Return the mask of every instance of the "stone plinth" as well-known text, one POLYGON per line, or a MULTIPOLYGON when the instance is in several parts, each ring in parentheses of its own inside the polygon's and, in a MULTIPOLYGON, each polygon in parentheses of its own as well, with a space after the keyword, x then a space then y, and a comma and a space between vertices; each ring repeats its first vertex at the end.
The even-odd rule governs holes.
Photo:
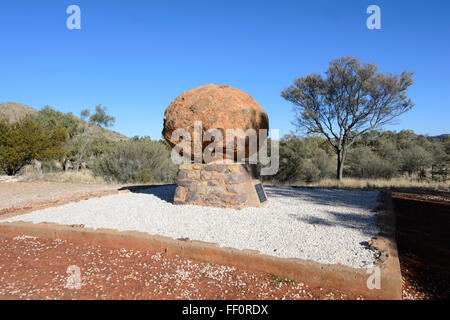
POLYGON ((179 170, 178 181, 174 199, 174 204, 187 204, 219 207, 240 209, 247 207, 260 207, 268 203, 267 197, 260 181, 258 171, 256 165, 233 163, 210 163, 208 164, 181 164, 179 170))

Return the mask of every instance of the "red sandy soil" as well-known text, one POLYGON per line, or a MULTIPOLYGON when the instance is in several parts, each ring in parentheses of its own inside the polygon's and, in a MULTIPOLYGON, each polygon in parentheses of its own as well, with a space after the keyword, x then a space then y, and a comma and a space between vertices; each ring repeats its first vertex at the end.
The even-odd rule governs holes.
POLYGON ((403 281, 403 299, 450 299, 450 195, 443 193, 438 194, 420 193, 399 193, 394 192, 392 197, 397 221, 397 241, 403 281))
POLYGON ((179 257, 169 258, 157 252, 134 251, 129 249, 114 249, 57 239, 53 240, 20 235, 6 236, 0 234, 0 299, 363 299, 337 290, 309 286, 303 283, 287 282, 268 274, 250 272, 232 267, 193 261, 179 257), (81 289, 66 288, 69 275, 67 268, 72 265, 80 267, 81 289))

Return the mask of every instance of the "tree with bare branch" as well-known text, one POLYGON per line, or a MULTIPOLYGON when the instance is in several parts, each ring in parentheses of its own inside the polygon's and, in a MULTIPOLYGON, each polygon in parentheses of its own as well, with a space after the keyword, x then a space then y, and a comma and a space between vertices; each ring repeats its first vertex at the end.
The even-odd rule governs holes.
POLYGON ((412 72, 403 71, 400 75, 380 73, 375 63, 363 64, 356 58, 350 56, 331 60, 325 78, 318 74, 311 74, 294 80, 294 84, 280 92, 282 97, 294 104, 295 118, 294 125, 300 130, 310 134, 318 134, 324 136, 337 154, 337 179, 343 179, 343 167, 348 149, 360 135, 368 131, 378 129, 391 122, 395 118, 411 109, 413 105, 412 101, 406 95, 406 91, 413 83, 412 72))

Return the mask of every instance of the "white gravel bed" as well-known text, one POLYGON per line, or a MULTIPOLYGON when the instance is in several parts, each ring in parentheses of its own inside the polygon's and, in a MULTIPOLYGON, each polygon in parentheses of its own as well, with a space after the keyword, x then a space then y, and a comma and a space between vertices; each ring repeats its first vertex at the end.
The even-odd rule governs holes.
POLYGON ((378 253, 367 248, 368 242, 378 235, 377 219, 374 210, 377 206, 378 191, 358 191, 327 189, 317 189, 282 187, 265 187, 270 203, 263 208, 248 208, 240 210, 184 205, 173 205, 171 201, 175 190, 175 186, 162 186, 145 190, 90 199, 36 211, 0 221, 50 222, 64 225, 81 224, 91 228, 110 228, 122 231, 134 230, 176 238, 186 238, 216 243, 223 247, 258 250, 262 253, 280 257, 305 259, 327 264, 340 264, 358 268, 370 268, 376 260, 378 253))

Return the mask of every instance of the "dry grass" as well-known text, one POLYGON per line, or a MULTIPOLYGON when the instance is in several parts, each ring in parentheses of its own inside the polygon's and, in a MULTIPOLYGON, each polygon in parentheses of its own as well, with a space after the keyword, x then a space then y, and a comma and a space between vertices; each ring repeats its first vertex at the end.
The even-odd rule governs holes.
POLYGON ((90 170, 71 171, 59 172, 44 173, 31 169, 29 169, 24 171, 20 178, 21 181, 28 182, 42 181, 55 182, 73 183, 94 184, 107 184, 101 177, 95 177, 90 170))
POLYGON ((394 178, 389 180, 383 179, 363 179, 345 178, 340 181, 335 179, 325 179, 315 183, 299 183, 294 185, 314 187, 341 188, 361 189, 384 188, 416 188, 446 191, 450 191, 450 181, 444 182, 425 180, 420 181, 416 179, 405 177, 401 177, 399 178, 394 178))

